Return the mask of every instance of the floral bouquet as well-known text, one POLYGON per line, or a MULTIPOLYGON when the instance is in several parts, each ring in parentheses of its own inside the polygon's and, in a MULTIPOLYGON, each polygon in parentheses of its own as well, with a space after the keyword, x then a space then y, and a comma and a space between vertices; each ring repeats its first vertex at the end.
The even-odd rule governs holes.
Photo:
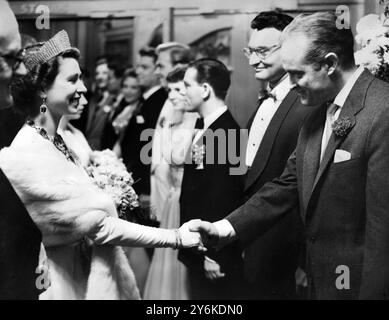
POLYGON ((87 172, 91 177, 96 185, 112 197, 117 207, 119 217, 128 220, 128 216, 132 210, 139 207, 138 197, 132 186, 134 182, 131 173, 129 173, 121 159, 119 159, 113 151, 107 149, 103 151, 96 151, 92 152, 89 163, 86 168, 87 172))
POLYGON ((355 29, 357 30, 356 41, 362 48, 355 53, 356 64, 363 66, 373 73, 376 77, 389 82, 389 23, 386 14, 378 15, 374 14, 370 14, 360 19, 355 29))

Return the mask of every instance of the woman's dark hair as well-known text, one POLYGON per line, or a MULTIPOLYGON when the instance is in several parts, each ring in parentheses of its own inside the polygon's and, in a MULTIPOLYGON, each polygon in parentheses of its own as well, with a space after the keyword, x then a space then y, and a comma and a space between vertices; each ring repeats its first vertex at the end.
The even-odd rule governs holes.
POLYGON ((166 81, 169 83, 176 83, 182 81, 183 81, 187 68, 186 67, 182 67, 180 68, 176 68, 171 71, 167 76, 166 81))
POLYGON ((124 83, 127 78, 131 78, 138 79, 137 75, 134 68, 129 68, 125 70, 121 81, 121 87, 123 87, 124 83))
MULTIPOLYGON (((11 82, 10 87, 11 92, 14 102, 14 107, 18 113, 20 113, 27 118, 34 118, 39 112, 39 107, 42 101, 40 97, 40 93, 52 85, 58 73, 61 58, 75 58, 78 62, 80 55, 79 49, 72 48, 65 51, 52 58, 44 63, 35 65, 26 75, 18 76, 11 82)), ((43 43, 38 43, 25 48, 26 50, 26 56, 39 50, 43 43)))

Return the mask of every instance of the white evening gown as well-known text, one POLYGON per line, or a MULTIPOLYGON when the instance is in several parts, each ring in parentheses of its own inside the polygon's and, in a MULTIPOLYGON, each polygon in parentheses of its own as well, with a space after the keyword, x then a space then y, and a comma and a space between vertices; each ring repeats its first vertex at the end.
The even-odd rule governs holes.
MULTIPOLYGON (((178 251, 170 248, 156 248, 154 252, 144 291, 143 299, 148 300, 188 300, 188 284, 186 267, 178 260, 178 251)), ((180 209, 179 202, 183 170, 183 166, 179 166, 170 168, 170 190, 164 204, 162 212, 161 225, 162 228, 177 228, 180 224, 180 209)))
MULTIPOLYGON (((160 199, 162 208, 161 215, 161 228, 178 228, 180 225, 180 207, 179 202, 185 156, 192 140, 194 125, 197 118, 196 114, 185 113, 182 123, 169 131, 169 120, 164 125, 161 134, 163 139, 160 146, 165 162, 168 163, 168 169, 164 183, 168 189, 168 193, 164 199, 160 199)), ((144 290, 143 299, 148 300, 189 300, 189 293, 187 271, 186 267, 178 260, 178 251, 167 248, 155 249, 144 290)))

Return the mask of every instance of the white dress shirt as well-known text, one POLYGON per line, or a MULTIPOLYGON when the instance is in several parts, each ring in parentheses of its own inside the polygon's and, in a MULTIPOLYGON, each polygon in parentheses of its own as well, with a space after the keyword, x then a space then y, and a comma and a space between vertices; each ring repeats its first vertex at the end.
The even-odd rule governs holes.
POLYGON ((275 98, 270 97, 263 101, 261 105, 257 111, 250 130, 248 140, 246 151, 246 155, 245 162, 248 167, 251 167, 256 155, 263 138, 270 123, 273 117, 284 99, 289 92, 291 88, 289 78, 286 74, 280 81, 270 92, 275 98))
POLYGON ((360 66, 352 75, 348 80, 344 86, 335 98, 333 103, 338 107, 335 113, 331 115, 331 112, 327 112, 325 125, 323 134, 322 139, 320 160, 322 160, 326 148, 331 134, 332 133, 329 128, 331 128, 333 122, 337 120, 343 106, 353 87, 360 76, 364 70, 364 66, 360 66))
MULTIPOLYGON (((351 91, 357 80, 365 69, 361 66, 355 72, 348 80, 342 89, 335 98, 334 103, 339 106, 338 110, 335 114, 335 119, 337 119, 344 104, 351 91)), ((236 236, 236 232, 229 221, 225 219, 223 219, 213 223, 218 232, 219 236, 219 246, 222 246, 234 240, 236 236)))
POLYGON ((214 122, 224 113, 228 110, 227 106, 222 106, 224 107, 219 108, 204 118, 204 129, 201 129, 197 131, 193 140, 193 144, 195 144, 200 138, 208 127, 214 122))
POLYGON ((142 96, 143 96, 144 100, 146 100, 153 94, 161 88, 161 86, 159 85, 157 86, 155 86, 145 91, 142 96))

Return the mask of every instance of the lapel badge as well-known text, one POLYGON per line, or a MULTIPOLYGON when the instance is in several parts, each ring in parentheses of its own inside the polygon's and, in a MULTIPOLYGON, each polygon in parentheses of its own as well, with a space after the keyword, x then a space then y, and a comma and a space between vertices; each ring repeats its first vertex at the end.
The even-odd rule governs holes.
POLYGON ((136 123, 139 124, 144 124, 145 122, 145 120, 142 115, 137 115, 136 118, 136 123))

